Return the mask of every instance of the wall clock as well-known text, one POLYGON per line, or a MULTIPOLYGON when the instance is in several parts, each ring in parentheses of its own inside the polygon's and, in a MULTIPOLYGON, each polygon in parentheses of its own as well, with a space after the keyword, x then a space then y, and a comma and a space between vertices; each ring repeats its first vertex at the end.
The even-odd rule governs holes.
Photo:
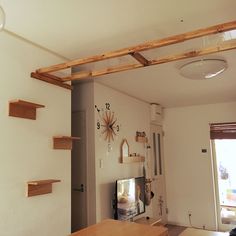
POLYGON ((117 117, 115 116, 115 112, 111 110, 111 106, 110 103, 105 103, 105 108, 101 108, 101 109, 96 105, 95 104, 95 108, 98 113, 98 117, 96 125, 97 130, 99 130, 101 134, 104 138, 104 140, 108 142, 109 143, 112 141, 114 141, 115 137, 118 133, 120 130, 120 124, 118 124, 117 117))

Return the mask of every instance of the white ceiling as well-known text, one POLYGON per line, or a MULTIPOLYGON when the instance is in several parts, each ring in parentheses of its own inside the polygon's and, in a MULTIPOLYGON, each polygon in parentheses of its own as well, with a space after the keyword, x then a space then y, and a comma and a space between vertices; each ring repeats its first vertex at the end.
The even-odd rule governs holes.
MULTIPOLYGON (((236 0, 145 0, 29 0, 0 0, 0 4, 6 12, 6 29, 70 59, 75 59, 125 47, 152 40, 222 23, 235 20, 236 0)), ((214 80, 200 81, 189 80, 180 76, 177 69, 180 62, 176 62, 100 77, 98 81, 111 87, 148 102, 156 102, 168 107, 224 102, 236 100, 236 81, 235 77, 236 71, 235 63, 236 59, 235 50, 216 55, 218 57, 224 58, 228 61, 229 67, 220 77, 214 80)), ((186 51, 186 44, 181 47, 186 51)))

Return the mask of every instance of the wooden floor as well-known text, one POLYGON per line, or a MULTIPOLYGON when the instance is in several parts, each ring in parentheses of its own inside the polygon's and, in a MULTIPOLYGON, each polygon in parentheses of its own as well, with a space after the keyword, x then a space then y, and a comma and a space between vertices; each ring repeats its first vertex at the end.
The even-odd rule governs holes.
POLYGON ((187 229, 183 231, 180 235, 183 236, 229 236, 229 232, 224 232, 212 231, 200 229, 192 228, 187 228, 187 229))
POLYGON ((169 236, 177 236, 181 233, 187 228, 183 226, 179 226, 167 224, 167 225, 164 226, 167 228, 168 228, 169 236))

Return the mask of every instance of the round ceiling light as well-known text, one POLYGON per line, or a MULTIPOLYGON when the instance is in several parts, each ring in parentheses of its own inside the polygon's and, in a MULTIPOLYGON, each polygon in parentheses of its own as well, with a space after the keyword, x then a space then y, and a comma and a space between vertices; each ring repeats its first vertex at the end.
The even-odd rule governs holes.
POLYGON ((5 13, 1 6, 0 7, 0 31, 4 28, 5 24, 5 13))
POLYGON ((200 59, 185 64, 183 65, 179 68, 180 72, 181 75, 187 78, 197 80, 205 79, 209 79, 213 78, 218 75, 225 71, 227 67, 227 63, 225 60, 221 59, 200 59))

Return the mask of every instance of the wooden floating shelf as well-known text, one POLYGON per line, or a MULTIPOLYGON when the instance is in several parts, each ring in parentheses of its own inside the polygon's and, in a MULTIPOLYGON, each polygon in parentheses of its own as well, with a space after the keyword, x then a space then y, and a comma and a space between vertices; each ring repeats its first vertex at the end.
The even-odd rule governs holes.
POLYGON ((140 162, 144 162, 145 161, 145 157, 143 156, 130 156, 126 157, 122 157, 121 159, 121 163, 129 163, 140 162))
POLYGON ((33 197, 31 196, 41 195, 45 194, 52 193, 52 183, 61 182, 61 180, 49 179, 47 180, 41 180, 31 181, 27 182, 27 197, 33 197))
POLYGON ((136 136, 135 138, 136 142, 143 143, 147 143, 148 142, 148 138, 146 137, 136 136))
POLYGON ((22 118, 36 120, 36 109, 38 108, 42 108, 46 106, 38 104, 30 102, 29 102, 22 100, 14 100, 9 102, 9 116, 17 117, 22 118))
POLYGON ((77 140, 81 139, 79 137, 63 136, 54 136, 53 139, 53 149, 57 149, 72 150, 72 142, 73 140, 77 140))

